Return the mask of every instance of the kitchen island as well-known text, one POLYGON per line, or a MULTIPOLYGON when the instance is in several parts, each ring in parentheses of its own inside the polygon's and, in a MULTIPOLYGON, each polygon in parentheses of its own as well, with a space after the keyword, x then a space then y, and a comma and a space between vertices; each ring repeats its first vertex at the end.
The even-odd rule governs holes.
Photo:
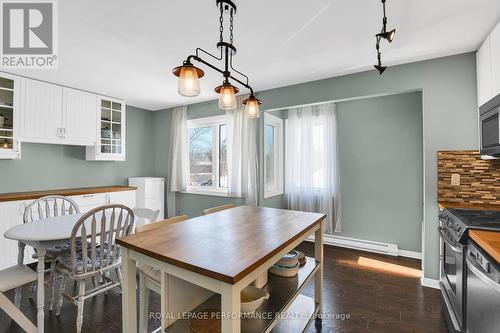
MULTIPOLYGON (((323 246, 323 226, 324 214, 309 213, 260 207, 241 206, 235 208, 191 219, 172 225, 149 231, 128 236, 117 241, 123 248, 123 293, 122 297, 123 332, 137 332, 136 285, 136 263, 145 263, 162 271, 162 330, 167 327, 168 304, 166 294, 168 276, 171 275, 219 294, 208 300, 207 306, 212 302, 219 303, 222 316, 222 333, 251 332, 269 332, 280 323, 283 331, 290 331, 289 325, 301 325, 292 331, 302 331, 310 324, 317 314, 322 314, 323 246), (272 314, 263 318, 240 319, 239 315, 240 311, 240 292, 281 258, 312 234, 315 234, 315 258, 308 258, 308 262, 294 278, 270 279, 267 287, 272 296, 259 310, 272 314), (287 311, 310 315, 304 320, 279 320, 285 316, 287 311), (300 293, 306 285, 313 280, 315 289, 314 300, 300 293)), ((169 330, 180 332, 185 325, 190 325, 186 321, 178 320, 169 330)), ((198 308, 203 309, 204 303, 198 308)))

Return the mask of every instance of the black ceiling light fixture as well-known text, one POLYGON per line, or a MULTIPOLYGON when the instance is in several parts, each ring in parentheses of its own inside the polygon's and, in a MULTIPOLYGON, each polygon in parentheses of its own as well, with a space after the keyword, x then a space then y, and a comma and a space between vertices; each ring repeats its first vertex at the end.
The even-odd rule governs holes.
POLYGON ((378 71, 381 76, 385 70, 386 70, 387 66, 382 66, 381 58, 380 43, 382 39, 383 39, 387 40, 390 44, 392 42, 395 36, 396 29, 393 29, 389 31, 387 31, 387 27, 386 6, 386 0, 381 0, 383 5, 383 26, 381 32, 375 35, 376 36, 376 40, 377 60, 378 60, 377 65, 374 66, 378 71))
POLYGON ((262 102, 256 97, 252 88, 249 84, 249 77, 240 72, 233 67, 233 56, 236 54, 237 50, 233 43, 233 18, 236 13, 237 8, 234 2, 230 0, 216 0, 216 4, 219 9, 220 13, 219 41, 216 45, 220 52, 218 56, 212 54, 200 48, 197 48, 194 55, 189 55, 182 65, 173 69, 173 74, 179 78, 178 85, 178 91, 180 95, 191 97, 200 95, 200 86, 199 79, 204 76, 204 71, 194 66, 192 60, 197 61, 222 74, 223 78, 222 84, 214 89, 219 95, 219 108, 226 110, 236 108, 236 95, 240 90, 230 82, 232 81, 250 90, 250 97, 242 102, 245 106, 245 114, 250 118, 258 118, 260 115, 259 106, 262 102), (224 16, 229 14, 229 41, 224 41, 224 16), (217 61, 221 62, 222 69, 201 58, 200 53, 207 55, 217 61))

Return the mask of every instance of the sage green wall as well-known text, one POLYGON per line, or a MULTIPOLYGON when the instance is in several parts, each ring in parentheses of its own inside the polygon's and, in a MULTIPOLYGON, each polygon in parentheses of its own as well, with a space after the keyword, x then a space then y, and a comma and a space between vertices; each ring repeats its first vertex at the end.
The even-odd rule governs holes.
POLYGON ((22 143, 22 160, 0 160, 0 193, 77 187, 98 186, 128 184, 128 177, 153 175, 154 167, 151 162, 154 157, 154 152, 151 148, 153 143, 153 138, 150 133, 153 125, 153 112, 145 110, 127 106, 126 136, 127 134, 126 161, 122 162, 85 161, 85 147, 58 145, 22 143))
MULTIPOLYGON (((423 126, 424 196, 424 222, 423 259, 424 277, 437 279, 439 275, 439 237, 437 232, 438 220, 437 191, 437 165, 436 154, 438 150, 453 149, 478 149, 477 105, 475 53, 469 53, 390 67, 381 77, 374 70, 263 91, 258 96, 264 101, 263 109, 274 109, 325 101, 355 98, 362 96, 373 96, 422 90, 423 126)), ((213 102, 193 105, 188 108, 202 114, 207 109, 208 115, 212 115, 210 110, 217 105, 213 102)), ((162 135, 154 134, 164 147, 168 141, 164 135, 166 124, 159 128, 162 135)), ((203 204, 203 199, 196 198, 195 204, 203 204)), ((163 111, 154 116, 160 118, 167 111, 163 111)), ((399 156, 394 156, 392 161, 397 161, 399 156)), ((162 173, 165 166, 159 166, 162 173)))
MULTIPOLYGON (((267 109, 319 102, 327 100, 338 100, 363 96, 374 96, 382 94, 422 90, 423 97, 424 191, 424 228, 423 259, 424 277, 434 279, 439 278, 439 237, 437 232, 439 211, 437 203, 437 151, 451 149, 478 149, 477 96, 475 54, 470 53, 390 67, 381 77, 374 71, 364 72, 265 91, 259 94, 267 109)), ((394 161, 399 157, 394 156, 394 161)))
POLYGON ((397 244, 400 249, 421 252, 422 209, 423 199, 422 94, 419 92, 409 93, 337 103, 340 161, 340 176, 342 204, 342 236, 397 244))

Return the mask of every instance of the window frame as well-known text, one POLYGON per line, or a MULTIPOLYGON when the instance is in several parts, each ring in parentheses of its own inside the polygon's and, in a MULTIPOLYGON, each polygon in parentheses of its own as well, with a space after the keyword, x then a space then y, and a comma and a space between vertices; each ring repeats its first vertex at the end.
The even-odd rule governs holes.
POLYGON ((265 111, 264 116, 264 126, 263 135, 264 139, 263 156, 264 163, 263 176, 264 198, 269 198, 284 194, 284 120, 265 111), (266 185, 266 178, 267 162, 265 156, 265 141, 266 137, 265 130, 267 125, 274 127, 274 157, 273 166, 275 178, 275 186, 269 189, 266 185))
MULTIPOLYGON (((220 196, 228 196, 228 189, 226 188, 219 187, 220 175, 220 126, 225 125, 227 130, 226 118, 225 114, 220 116, 216 116, 192 119, 187 121, 188 138, 187 147, 188 160, 187 165, 187 179, 186 183, 187 185, 185 193, 202 194, 220 196), (193 128, 200 128, 203 127, 212 127, 212 186, 194 186, 190 185, 191 181, 190 176, 191 175, 190 168, 190 149, 189 130, 193 128)), ((226 139, 226 146, 227 144, 227 137, 226 139)))

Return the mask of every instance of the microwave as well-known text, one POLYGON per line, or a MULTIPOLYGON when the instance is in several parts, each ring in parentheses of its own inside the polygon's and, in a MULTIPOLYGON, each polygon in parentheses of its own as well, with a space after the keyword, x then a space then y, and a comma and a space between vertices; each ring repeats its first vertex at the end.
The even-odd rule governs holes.
POLYGON ((480 150, 483 158, 500 158, 500 94, 498 96, 480 107, 479 123, 480 127, 480 150))

